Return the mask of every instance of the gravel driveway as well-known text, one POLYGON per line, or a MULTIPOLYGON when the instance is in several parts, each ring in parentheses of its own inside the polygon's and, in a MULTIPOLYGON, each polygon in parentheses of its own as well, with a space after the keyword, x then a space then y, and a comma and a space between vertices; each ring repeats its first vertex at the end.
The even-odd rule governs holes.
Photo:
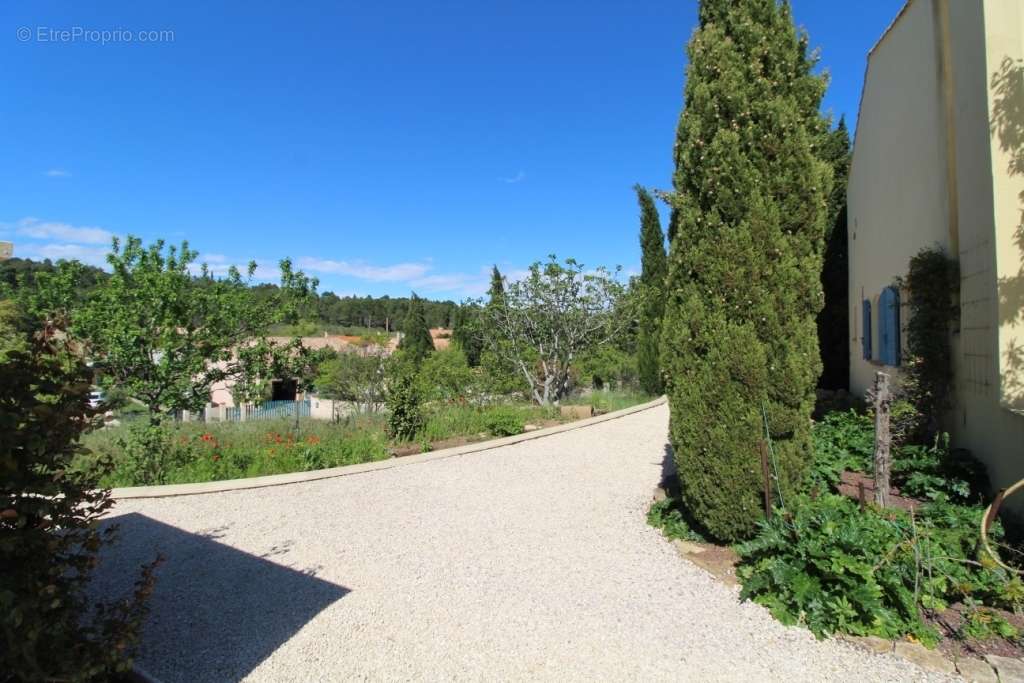
POLYGON ((114 508, 124 540, 101 564, 98 590, 109 591, 130 582, 133 568, 160 550, 164 555, 139 664, 164 681, 300 681, 364 679, 437 679, 882 681, 926 679, 922 671, 890 656, 868 655, 839 642, 817 642, 806 630, 782 627, 757 605, 739 603, 737 593, 686 561, 644 519, 665 458, 668 409, 663 405, 615 420, 497 449, 357 475, 263 489, 163 499, 125 500, 114 508))

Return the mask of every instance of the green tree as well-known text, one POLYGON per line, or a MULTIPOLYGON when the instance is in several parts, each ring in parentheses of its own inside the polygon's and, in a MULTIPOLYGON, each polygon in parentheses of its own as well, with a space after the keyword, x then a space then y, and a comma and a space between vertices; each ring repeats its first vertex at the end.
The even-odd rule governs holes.
POLYGON ((463 351, 470 367, 476 367, 480 365, 481 355, 484 349, 484 335, 480 327, 480 306, 468 300, 458 307, 453 316, 453 331, 452 338, 456 345, 463 351))
POLYGON ((403 329, 403 337, 398 347, 411 359, 415 362, 421 361, 434 350, 433 341, 424 313, 422 301, 416 294, 412 293, 403 329))
POLYGON ((529 385, 531 397, 541 405, 556 403, 570 392, 573 368, 582 354, 608 342, 621 331, 628 319, 623 310, 624 288, 604 267, 588 273, 573 258, 560 263, 552 255, 546 263, 533 263, 526 278, 509 285, 487 305, 486 327, 490 332, 489 351, 515 367, 529 385))
POLYGON ((823 368, 819 384, 822 388, 831 389, 849 388, 849 362, 848 243, 846 193, 851 155, 849 135, 844 118, 841 117, 835 130, 829 134, 821 150, 820 157, 832 167, 834 180, 833 188, 828 200, 827 235, 821 279, 824 295, 824 305, 817 319, 818 334, 823 368))
POLYGON ((389 358, 386 383, 386 408, 388 412, 387 428, 389 437, 400 442, 411 441, 424 426, 424 418, 421 405, 422 400, 417 379, 417 362, 402 351, 389 358))
MULTIPOLYGON (((116 240, 108 259, 112 272, 83 303, 69 302, 71 335, 84 343, 86 351, 102 370, 103 385, 117 388, 148 406, 153 423, 168 410, 200 410, 209 400, 212 384, 231 379, 246 384, 271 375, 266 358, 282 365, 286 356, 295 353, 297 341, 285 348, 275 348, 266 338, 267 328, 301 307, 318 283, 293 270, 288 259, 281 261, 281 286, 261 305, 254 305, 246 280, 233 266, 225 278, 215 278, 203 264, 195 277, 191 271, 197 255, 186 243, 165 250, 163 240, 144 248, 139 238, 129 237, 122 247, 116 240)), ((60 287, 53 287, 46 308, 60 309, 59 299, 68 297, 60 287)), ((250 280, 257 266, 250 262, 247 275, 250 280)))
POLYGON ((807 53, 807 38, 795 29, 788 4, 770 0, 704 0, 699 7, 699 26, 690 40, 684 107, 676 134, 674 190, 670 198, 677 222, 670 258, 661 358, 671 406, 671 437, 685 506, 714 536, 727 541, 749 536, 761 518, 759 443, 769 433, 779 490, 789 494, 802 479, 811 453, 810 420, 820 368, 815 319, 822 303, 820 275, 832 170, 815 154, 827 131, 818 110, 827 80, 812 73, 815 59, 807 53))
POLYGON ((653 199, 648 191, 640 185, 635 186, 641 213, 640 237, 642 264, 640 283, 644 298, 638 333, 637 348, 637 366, 641 388, 653 395, 660 395, 664 389, 660 366, 660 342, 662 319, 664 311, 664 286, 668 268, 664 235, 661 229, 659 216, 653 199))
POLYGON ((372 354, 342 353, 322 364, 316 382, 316 387, 319 395, 328 399, 352 402, 368 412, 376 411, 384 399, 384 359, 382 355, 372 354))
POLYGON ((505 286, 504 277, 500 272, 496 265, 492 266, 491 280, 488 292, 488 297, 490 305, 500 304, 504 296, 505 286))
POLYGON ((94 425, 95 413, 89 406, 91 371, 67 346, 52 335, 41 334, 0 360, 0 515, 0 672, 3 681, 77 681, 112 680, 129 669, 145 612, 145 601, 153 586, 154 563, 144 567, 134 595, 115 602, 93 603, 85 592, 100 549, 115 540, 116 527, 100 525, 101 519, 114 503, 109 490, 98 486, 99 477, 111 471, 111 462, 98 458, 91 469, 76 467, 78 459, 89 454, 80 444, 81 434, 94 425))

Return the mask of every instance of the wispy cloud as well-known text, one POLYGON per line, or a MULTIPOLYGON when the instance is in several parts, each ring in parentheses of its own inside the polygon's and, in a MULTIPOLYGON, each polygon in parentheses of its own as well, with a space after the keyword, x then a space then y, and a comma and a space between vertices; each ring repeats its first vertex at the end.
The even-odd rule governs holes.
POLYGON ((71 173, 64 169, 57 168, 53 168, 46 171, 45 174, 48 177, 55 178, 59 178, 70 177, 71 173))
POLYGON ((394 282, 409 281, 423 277, 430 269, 430 265, 423 263, 401 263, 383 266, 375 266, 360 262, 339 261, 312 257, 300 258, 297 264, 301 269, 316 273, 343 275, 375 282, 394 282))
POLYGON ((26 217, 16 222, 13 226, 6 224, 2 226, 20 236, 40 240, 53 240, 83 244, 109 244, 114 236, 114 234, 102 228, 89 226, 75 226, 67 223, 42 221, 32 217, 26 217))
POLYGON ((503 177, 498 179, 507 184, 514 184, 522 182, 526 177, 525 171, 520 170, 517 174, 511 177, 503 177))

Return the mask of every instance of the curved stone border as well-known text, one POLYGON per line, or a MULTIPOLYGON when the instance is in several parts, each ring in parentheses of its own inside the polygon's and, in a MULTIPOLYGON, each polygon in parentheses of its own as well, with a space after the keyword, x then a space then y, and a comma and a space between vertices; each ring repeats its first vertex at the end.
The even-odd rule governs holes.
POLYGON ((508 437, 478 442, 441 450, 371 462, 318 470, 248 478, 198 483, 118 488, 112 489, 112 497, 119 500, 193 495, 226 492, 292 484, 376 471, 411 465, 488 450, 578 429, 623 417, 659 406, 666 402, 666 398, 662 397, 653 401, 610 413, 508 437))

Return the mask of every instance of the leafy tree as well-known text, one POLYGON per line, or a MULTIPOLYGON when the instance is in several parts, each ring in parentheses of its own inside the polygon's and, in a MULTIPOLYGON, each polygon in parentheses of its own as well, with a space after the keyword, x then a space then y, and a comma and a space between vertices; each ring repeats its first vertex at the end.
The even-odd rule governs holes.
POLYGON ((419 297, 414 292, 410 300, 408 313, 404 325, 404 335, 398 347, 407 354, 409 358, 416 362, 420 361, 434 350, 433 342, 428 325, 424 316, 423 305, 419 297))
POLYGON ((488 296, 490 305, 499 305, 504 296, 505 286, 503 276, 495 264, 492 268, 491 281, 488 292, 488 296))
POLYGON ((661 326, 664 309, 664 284, 668 269, 664 237, 655 203, 649 192, 639 184, 635 187, 641 211, 640 239, 642 254, 642 272, 640 278, 644 299, 639 328, 637 355, 637 366, 641 387, 651 395, 660 395, 664 390, 660 367, 660 346, 661 326))
POLYGON ((380 355, 370 354, 342 353, 322 365, 316 381, 317 392, 325 398, 355 403, 367 412, 375 411, 384 399, 385 359, 380 355))
POLYGON ((849 345, 848 262, 846 191, 851 157, 849 136, 844 118, 841 117, 835 130, 828 135, 820 156, 832 167, 834 179, 833 188, 828 200, 827 235, 821 279, 824 295, 824 306, 818 316, 817 323, 823 369, 819 383, 822 388, 832 389, 849 388, 849 345))
POLYGON ((433 353, 423 361, 418 374, 419 392, 426 400, 451 402, 473 398, 477 391, 477 374, 470 368, 465 355, 459 348, 455 347, 433 353))
POLYGON ((0 626, 0 678, 6 681, 70 681, 111 680, 116 672, 128 670, 145 612, 145 601, 152 588, 155 562, 145 567, 132 598, 106 603, 91 603, 84 592, 101 548, 114 540, 116 528, 98 524, 113 503, 109 490, 100 487, 97 480, 112 469, 109 460, 98 459, 95 468, 85 473, 73 465, 77 458, 87 453, 78 440, 93 425, 94 413, 89 406, 91 371, 53 335, 39 335, 22 349, 9 352, 0 362, 0 515, 0 626))
POLYGON ((528 384, 533 399, 543 406, 557 402, 569 393, 572 368, 581 354, 611 340, 624 326, 625 321, 618 307, 625 291, 623 287, 604 267, 592 272, 585 272, 582 265, 571 258, 560 264, 552 255, 546 263, 533 263, 526 278, 510 284, 499 294, 492 292, 492 303, 488 304, 486 324, 492 335, 489 350, 516 367, 528 384))
POLYGON ((802 479, 811 452, 810 422, 820 364, 815 320, 822 301, 820 275, 832 170, 815 154, 827 131, 818 110, 827 80, 812 73, 814 58, 807 53, 807 38, 795 30, 788 5, 774 0, 704 0, 699 7, 699 25, 689 44, 684 109, 679 122, 675 152, 677 164, 671 200, 677 223, 670 256, 662 357, 671 410, 671 436, 685 506, 718 539, 733 540, 749 536, 761 517, 759 443, 769 433, 778 486, 785 495, 802 479))
MULTIPOLYGON (((315 288, 317 282, 292 269, 289 260, 281 260, 281 285, 263 305, 253 305, 246 279, 233 267, 224 279, 216 279, 203 264, 197 277, 191 273, 197 254, 185 244, 165 250, 163 240, 144 248, 139 238, 129 237, 122 248, 116 240, 107 259, 113 273, 81 306, 71 302, 70 334, 85 343, 86 350, 102 369, 103 385, 117 387, 146 404, 155 423, 164 411, 201 409, 208 401, 212 384, 230 379, 251 383, 254 376, 268 377, 270 369, 260 359, 283 357, 294 349, 273 349, 265 337, 268 327, 298 309, 315 288)), ((256 267, 250 262, 247 275, 251 279, 256 267)))

